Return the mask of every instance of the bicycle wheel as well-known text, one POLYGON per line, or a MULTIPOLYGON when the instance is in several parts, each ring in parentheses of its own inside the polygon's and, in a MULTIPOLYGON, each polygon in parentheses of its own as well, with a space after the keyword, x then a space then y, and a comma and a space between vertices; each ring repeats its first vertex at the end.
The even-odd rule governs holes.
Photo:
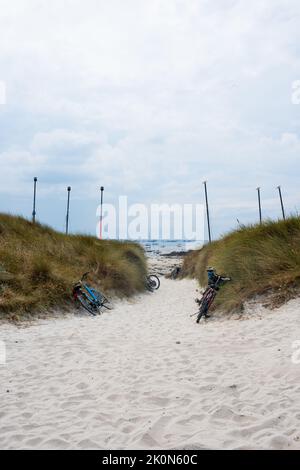
POLYGON ((203 315, 206 315, 207 312, 209 307, 208 301, 205 299, 204 299, 201 304, 199 312, 197 316, 197 318, 196 322, 199 323, 203 315))
POLYGON ((91 289, 91 290, 95 296, 97 300, 99 309, 102 307, 104 307, 109 310, 113 309, 112 308, 110 304, 110 302, 101 292, 94 290, 96 289, 91 289))
POLYGON ((160 279, 155 275, 151 275, 147 277, 147 280, 149 285, 152 290, 157 290, 160 286, 160 279))
POLYGON ((92 302, 90 300, 86 295, 84 292, 80 292, 78 293, 77 294, 77 299, 85 310, 86 310, 91 314, 95 316, 99 311, 98 307, 92 302))
POLYGON ((109 300, 105 297, 104 296, 104 300, 101 306, 102 306, 108 310, 112 310, 113 307, 112 306, 109 300))
POLYGON ((199 309, 199 313, 198 313, 196 322, 199 323, 203 315, 206 315, 211 304, 214 298, 214 292, 212 288, 210 287, 208 287, 205 291, 202 297, 199 309))

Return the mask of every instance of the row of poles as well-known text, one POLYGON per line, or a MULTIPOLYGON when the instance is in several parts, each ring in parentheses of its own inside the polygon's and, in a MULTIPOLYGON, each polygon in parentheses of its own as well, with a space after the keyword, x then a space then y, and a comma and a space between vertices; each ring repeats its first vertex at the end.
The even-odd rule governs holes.
MULTIPOLYGON (((281 186, 277 186, 277 188, 279 195, 280 203, 282 212, 282 216, 284 220, 286 220, 284 204, 283 205, 283 200, 281 186)), ((258 197, 259 215, 260 224, 262 224, 262 217, 261 198, 261 189, 259 186, 257 189, 258 197)))
MULTIPOLYGON (((212 239, 209 208, 208 199, 207 185, 207 181, 203 181, 204 186, 205 200, 206 205, 207 223, 208 233, 209 243, 211 243, 212 239)), ((261 189, 259 186, 257 189, 258 200, 259 218, 260 224, 262 224, 262 215, 261 194, 261 189)), ((277 186, 277 188, 279 195, 282 214, 283 219, 286 220, 285 210, 283 200, 281 186, 277 186)))
MULTIPOLYGON (((204 187, 206 209, 207 221, 209 244, 212 240, 209 206, 208 200, 207 181, 203 181, 204 187)), ((65 233, 68 234, 69 230, 70 200, 71 186, 67 186, 67 201, 66 218, 65 233)), ((101 197, 100 195, 100 215, 99 236, 102 240, 102 230, 103 208, 103 198, 104 188, 102 185, 100 188, 101 197)), ((36 219, 36 205, 37 183, 37 177, 34 177, 34 186, 33 201, 32 222, 35 223, 36 219)), ((261 193, 261 189, 259 186, 257 189, 258 200, 259 218, 260 224, 262 224, 262 216, 261 193)), ((281 186, 277 186, 277 188, 279 195, 282 213, 283 219, 286 219, 284 206, 283 201, 281 186)))
MULTIPOLYGON (((66 215, 65 232, 67 236, 69 232, 69 228, 70 206, 70 200, 71 186, 67 186, 67 202, 66 215)), ((34 182, 33 201, 32 222, 35 223, 36 221, 36 205, 37 185, 37 181, 38 181, 37 177, 34 177, 34 182)), ((100 217, 99 236, 101 240, 102 238, 102 230, 103 208, 103 198, 104 188, 102 185, 100 188, 101 197, 100 195, 100 217)))

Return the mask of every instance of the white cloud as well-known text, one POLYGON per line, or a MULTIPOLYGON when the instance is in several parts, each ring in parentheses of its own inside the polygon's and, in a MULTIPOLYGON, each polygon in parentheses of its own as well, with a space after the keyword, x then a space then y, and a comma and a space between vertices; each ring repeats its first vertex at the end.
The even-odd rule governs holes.
POLYGON ((300 147, 299 146, 300 141, 298 135, 297 135, 294 133, 290 133, 286 132, 281 135, 280 143, 284 146, 292 146, 292 147, 296 146, 300 147))
MULTIPOLYGON (((16 186, 31 195, 30 178, 38 173, 54 197, 64 185, 71 184, 82 200, 95 197, 100 183, 105 185, 108 198, 125 192, 141 202, 160 197, 171 202, 199 200, 202 195, 202 179, 208 178, 212 202, 217 210, 227 204, 228 212, 237 210, 236 199, 241 211, 251 207, 252 191, 258 184, 266 186, 266 198, 272 202, 274 184, 285 184, 290 195, 289 203, 292 209, 297 203, 297 183, 295 175, 300 165, 296 156, 299 146, 299 107, 291 105, 291 85, 299 76, 300 5, 298 1, 255 0, 250 3, 239 0, 223 0, 216 2, 200 0, 154 0, 150 2, 113 0, 59 1, 28 0, 24 2, 2 0, 0 24, 0 70, 9 94, 9 102, 0 108, 0 122, 5 138, 0 143, 0 162, 5 171, 0 178, 2 195, 11 197, 16 186)), ((224 216, 224 225, 230 224, 231 214, 228 219, 224 216)), ((2 210, 11 209, 2 202, 2 210)))

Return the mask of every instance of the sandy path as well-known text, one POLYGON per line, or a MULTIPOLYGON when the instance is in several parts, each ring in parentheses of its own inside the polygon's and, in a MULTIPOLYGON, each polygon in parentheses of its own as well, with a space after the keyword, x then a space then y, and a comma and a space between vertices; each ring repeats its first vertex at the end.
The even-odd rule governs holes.
POLYGON ((300 300, 294 300, 279 311, 264 314, 262 320, 257 313, 251 320, 210 321, 197 326, 188 314, 194 311, 195 282, 189 280, 179 281, 162 280, 162 287, 157 293, 141 296, 134 301, 118 305, 113 312, 108 312, 97 318, 71 317, 60 320, 47 320, 27 328, 18 329, 12 325, 0 325, 0 338, 7 344, 7 364, 0 366, 1 383, 0 420, 0 448, 274 448, 300 448, 300 364, 293 364, 291 360, 293 340, 300 340, 300 300))

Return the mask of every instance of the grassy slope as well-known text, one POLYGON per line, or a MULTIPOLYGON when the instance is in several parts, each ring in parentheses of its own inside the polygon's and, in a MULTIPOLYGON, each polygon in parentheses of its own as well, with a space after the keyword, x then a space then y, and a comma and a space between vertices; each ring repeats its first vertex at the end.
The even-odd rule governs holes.
POLYGON ((44 310, 54 307, 68 307, 71 301, 72 284, 77 281, 85 271, 94 271, 89 277, 90 283, 108 293, 113 293, 119 296, 128 296, 144 289, 143 279, 146 273, 146 262, 143 249, 139 245, 130 242, 100 241, 91 236, 72 235, 67 236, 39 224, 34 224, 20 217, 0 214, 0 316, 17 317, 20 315, 44 310))
POLYGON ((202 249, 187 256, 184 262, 184 275, 197 278, 202 286, 207 283, 206 268, 209 264, 214 266, 218 272, 229 275, 233 278, 233 282, 228 284, 221 289, 216 300, 216 305, 221 305, 227 311, 241 307, 244 301, 258 294, 262 294, 269 291, 273 293, 273 300, 278 304, 288 299, 298 291, 300 284, 300 218, 292 217, 285 221, 274 222, 269 221, 259 225, 244 227, 232 232, 210 245, 206 245, 202 249))

